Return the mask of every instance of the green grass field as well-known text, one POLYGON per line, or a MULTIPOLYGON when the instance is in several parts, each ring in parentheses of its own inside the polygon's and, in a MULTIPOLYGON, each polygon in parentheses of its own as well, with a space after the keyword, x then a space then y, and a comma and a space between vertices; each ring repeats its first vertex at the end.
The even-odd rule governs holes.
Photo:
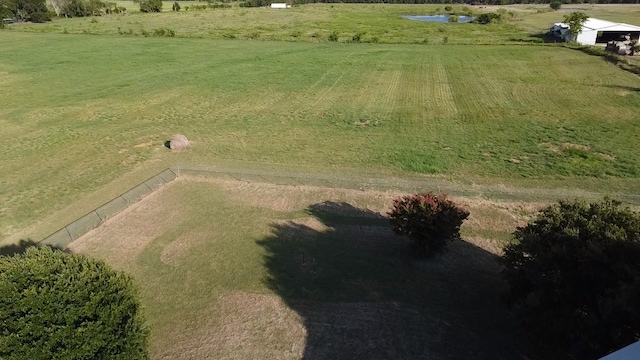
POLYGON ((0 39, 1 129, 4 139, 0 159, 4 171, 0 176, 1 236, 35 236, 20 231, 36 225, 51 232, 114 196, 156 170, 178 163, 215 165, 225 161, 244 166, 291 167, 313 172, 438 173, 467 182, 500 182, 522 186, 554 187, 562 186, 637 193, 640 162, 638 133, 639 79, 596 58, 565 48, 514 46, 441 46, 270 42, 20 33, 6 30, 0 39), (194 142, 192 151, 173 155, 161 146, 173 133, 183 133, 194 142), (126 178, 112 189, 103 187, 126 178), (63 213, 47 221, 47 214, 63 213))
POLYGON ((551 12, 548 5, 476 6, 453 5, 455 13, 470 10, 476 13, 493 12, 503 9, 515 14, 504 24, 483 25, 469 24, 427 23, 402 19, 401 15, 443 14, 444 5, 335 4, 310 4, 283 10, 263 8, 240 8, 235 5, 230 9, 210 9, 198 11, 184 11, 185 8, 198 2, 180 2, 183 10, 177 13, 171 11, 172 2, 165 1, 162 14, 143 14, 138 11, 137 5, 129 1, 121 1, 117 4, 128 9, 128 15, 116 15, 91 18, 57 19, 50 23, 40 24, 14 24, 9 28, 20 31, 96 34, 116 34, 120 33, 141 36, 145 33, 152 34, 155 29, 166 28, 173 29, 178 37, 193 37, 213 39, 239 38, 244 39, 324 42, 333 31, 338 33, 340 42, 352 41, 354 35, 359 34, 361 42, 441 44, 446 36, 448 44, 502 44, 527 42, 538 40, 531 37, 545 31, 555 22, 562 21, 563 16, 572 11, 582 11, 591 16, 613 21, 640 25, 640 7, 636 5, 590 5, 586 4, 566 5, 561 11, 551 12))
MULTIPOLYGON (((448 43, 504 43, 515 42, 528 37, 525 32, 509 24, 485 26, 473 24, 460 25, 444 23, 427 23, 403 19, 400 15, 417 15, 427 13, 436 13, 437 6, 395 5, 383 5, 312 4, 284 10, 261 8, 210 9, 199 11, 166 12, 155 14, 143 14, 130 7, 130 14, 122 16, 104 16, 97 18, 85 18, 63 19, 43 24, 15 24, 10 27, 15 30, 26 31, 64 33, 109 34, 123 33, 140 36, 145 32, 153 33, 153 29, 166 28, 173 29, 178 37, 193 37, 213 39, 239 38, 244 39, 324 42, 333 31, 338 33, 340 42, 351 41, 354 35, 361 33, 361 42, 400 43, 425 43, 440 44, 446 36, 448 43)), ((171 2, 165 2, 164 10, 171 8, 171 2)), ((183 8, 189 6, 185 1, 183 8)))
MULTIPOLYGON (((70 250, 101 258, 133 275, 140 286, 152 333, 151 348, 154 359, 225 358, 428 358, 433 359, 506 358, 537 358, 499 297, 505 292, 497 257, 515 227, 526 223, 541 205, 557 197, 615 195, 640 200, 640 78, 597 57, 559 46, 526 43, 568 12, 548 12, 543 5, 505 7, 517 15, 504 25, 430 24, 400 19, 401 14, 437 14, 442 6, 314 4, 281 11, 240 8, 154 14, 138 14, 133 3, 121 3, 129 8, 129 15, 55 20, 45 24, 15 24, 0 33, 0 248, 27 238, 36 242, 165 168, 234 169, 263 181, 284 172, 353 183, 419 183, 432 190, 451 190, 472 214, 461 230, 464 240, 453 242, 449 251, 433 261, 420 262, 408 257, 406 243, 391 233, 384 215, 401 188, 386 192, 369 186, 336 188, 183 177, 139 202, 69 246, 70 250), (172 152, 163 146, 176 133, 186 134, 193 146, 186 152, 172 152), (176 38, 143 36, 161 27, 176 30, 176 38), (333 30, 340 34, 337 42, 327 41, 333 30), (350 41, 359 32, 363 43, 350 41)), ((573 6, 601 18, 632 23, 640 14, 639 6, 573 6)), ((474 11, 496 11, 498 7, 475 7, 474 11)))

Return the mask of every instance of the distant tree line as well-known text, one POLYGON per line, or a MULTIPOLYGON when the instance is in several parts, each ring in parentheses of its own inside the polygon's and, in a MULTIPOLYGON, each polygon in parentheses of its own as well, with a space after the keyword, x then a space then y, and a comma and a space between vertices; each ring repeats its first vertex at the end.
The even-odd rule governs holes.
POLYGON ((114 2, 105 2, 101 0, 0 0, 0 17, 14 19, 18 21, 24 21, 39 22, 50 21, 52 16, 67 17, 74 17, 97 16, 105 14, 118 13, 126 12, 126 8, 119 6, 114 2))
POLYGON ((20 21, 26 21, 39 22, 50 21, 51 17, 44 0, 0 0, 0 16, 3 18, 14 18, 20 21))
MULTIPOLYGON (((500 5, 523 4, 550 4, 555 0, 341 0, 340 3, 374 3, 397 4, 456 4, 479 5, 500 5)), ((567 1, 563 1, 564 4, 581 4, 585 3, 598 4, 635 4, 639 3, 639 0, 593 0, 583 1, 569 0, 567 1)), ((320 3, 334 3, 339 1, 323 0, 294 0, 293 4, 320 3)))
POLYGON ((121 11, 121 8, 118 8, 115 3, 109 3, 98 0, 47 0, 47 6, 55 12, 56 16, 67 17, 75 17, 98 16, 104 13, 117 12, 121 11))

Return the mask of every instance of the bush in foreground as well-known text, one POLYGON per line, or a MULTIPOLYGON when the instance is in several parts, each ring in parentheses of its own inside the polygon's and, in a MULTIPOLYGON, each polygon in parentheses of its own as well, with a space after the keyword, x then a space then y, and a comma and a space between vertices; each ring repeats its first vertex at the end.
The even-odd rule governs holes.
POLYGON ((506 247, 503 259, 505 266, 504 274, 511 287, 511 299, 520 311, 524 325, 542 344, 559 353, 562 358, 593 359, 600 357, 638 340, 640 336, 640 215, 612 200, 605 200, 597 203, 561 202, 544 209, 532 223, 517 229, 514 235, 518 243, 506 247))
POLYGON ((469 216, 469 212, 457 206, 443 194, 437 195, 430 193, 422 193, 395 199, 392 211, 388 213, 395 232, 402 235, 407 235, 415 244, 419 255, 428 256, 443 249, 448 241, 459 237, 460 227, 465 219, 469 216))
POLYGON ((147 340, 148 332, 144 325, 132 280, 125 273, 113 271, 103 262, 46 248, 30 247, 25 254, 0 258, 0 359, 148 359, 147 340))

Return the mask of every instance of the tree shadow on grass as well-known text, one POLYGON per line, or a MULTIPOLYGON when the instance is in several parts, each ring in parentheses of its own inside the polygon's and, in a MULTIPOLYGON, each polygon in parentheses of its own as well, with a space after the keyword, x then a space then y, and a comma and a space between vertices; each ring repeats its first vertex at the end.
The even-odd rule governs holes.
POLYGON ((407 240, 394 234, 386 218, 375 212, 359 209, 347 203, 324 202, 310 206, 307 210, 310 218, 272 224, 272 235, 258 242, 266 251, 265 265, 270 273, 266 284, 303 318, 307 334, 304 356, 307 360, 332 359, 537 359, 532 348, 524 339, 516 322, 500 298, 507 288, 500 276, 500 267, 497 256, 462 240, 451 243, 448 250, 433 259, 419 261, 411 257, 407 240))
POLYGON ((543 43, 560 43, 564 42, 560 39, 552 35, 551 33, 547 32, 539 32, 541 33, 537 33, 529 35, 530 38, 535 39, 541 39, 539 40, 535 41, 530 41, 533 42, 540 42, 540 40, 542 40, 543 43))
MULTIPOLYGON (((18 254, 23 254, 28 247, 37 246, 44 246, 30 239, 21 239, 18 243, 12 244, 8 244, 0 247, 0 256, 12 256, 18 254)), ((57 247, 51 247, 55 249, 63 250, 57 247)))

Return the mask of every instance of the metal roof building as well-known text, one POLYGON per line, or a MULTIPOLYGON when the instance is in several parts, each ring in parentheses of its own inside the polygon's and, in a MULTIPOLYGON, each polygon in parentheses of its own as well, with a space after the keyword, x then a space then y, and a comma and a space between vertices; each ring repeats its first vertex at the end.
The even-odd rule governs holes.
MULTIPOLYGON (((612 40, 619 40, 626 35, 630 35, 634 39, 638 39, 640 36, 640 26, 638 26, 622 23, 616 23, 589 17, 583 25, 581 32, 577 35, 576 42, 585 45, 589 45, 604 44, 612 40)), ((557 29, 558 32, 563 32, 565 36, 563 29, 569 29, 568 25, 561 23, 556 23, 552 29, 557 29)), ((567 31, 567 36, 569 36, 567 31)))

